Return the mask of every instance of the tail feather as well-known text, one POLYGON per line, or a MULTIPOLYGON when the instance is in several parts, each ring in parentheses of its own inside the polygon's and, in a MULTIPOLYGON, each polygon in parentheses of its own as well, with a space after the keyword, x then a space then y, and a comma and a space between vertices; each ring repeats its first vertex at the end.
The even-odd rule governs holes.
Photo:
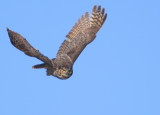
POLYGON ((38 64, 31 67, 34 69, 36 69, 47 68, 47 64, 45 63, 41 64, 38 64))

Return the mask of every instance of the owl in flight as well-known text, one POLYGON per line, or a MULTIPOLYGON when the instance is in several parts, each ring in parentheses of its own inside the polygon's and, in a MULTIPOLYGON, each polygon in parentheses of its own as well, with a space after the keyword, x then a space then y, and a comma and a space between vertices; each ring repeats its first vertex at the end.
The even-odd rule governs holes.
POLYGON ((23 52, 27 55, 33 57, 35 57, 43 62, 42 64, 35 65, 31 68, 37 69, 41 68, 45 68, 47 76, 51 75, 56 77, 60 79, 66 79, 70 77, 72 75, 73 71, 73 65, 76 60, 85 47, 95 39, 96 35, 96 34, 102 26, 104 22, 106 19, 107 15, 104 8, 101 9, 101 6, 96 6, 96 4, 93 8, 92 13, 90 16, 87 11, 78 21, 73 27, 66 37, 59 49, 56 55, 56 58, 50 59, 42 54, 27 41, 24 37, 17 33, 7 28, 8 34, 11 42, 13 46, 14 46, 23 52))

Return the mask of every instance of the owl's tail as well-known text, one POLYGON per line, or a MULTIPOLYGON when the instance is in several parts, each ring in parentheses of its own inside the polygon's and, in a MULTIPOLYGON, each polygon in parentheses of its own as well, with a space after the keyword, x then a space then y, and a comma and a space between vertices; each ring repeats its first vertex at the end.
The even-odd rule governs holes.
POLYGON ((53 74, 53 69, 50 69, 49 65, 45 63, 41 63, 43 64, 38 64, 31 67, 34 69, 44 69, 42 68, 47 69, 46 71, 46 75, 49 76, 53 74))
POLYGON ((43 64, 38 64, 31 67, 34 69, 38 69, 47 68, 47 64, 45 63, 41 63, 43 64))

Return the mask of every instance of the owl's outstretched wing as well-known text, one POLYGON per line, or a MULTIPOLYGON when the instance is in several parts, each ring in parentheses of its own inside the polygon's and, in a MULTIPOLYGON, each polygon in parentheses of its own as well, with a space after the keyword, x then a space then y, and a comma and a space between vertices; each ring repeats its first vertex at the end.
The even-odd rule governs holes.
POLYGON ((69 33, 66 37, 66 38, 60 47, 60 48, 56 56, 56 58, 64 62, 71 61, 69 62, 73 64, 83 50, 89 43, 93 41, 96 36, 96 34, 102 26, 105 20, 106 20, 107 14, 105 14, 105 10, 103 7, 101 10, 101 6, 94 6, 92 12, 93 13, 89 16, 88 12, 87 12, 83 15, 82 16, 78 21, 73 27, 69 33))
POLYGON ((10 30, 10 29, 7 28, 8 34, 11 42, 13 46, 14 46, 18 49, 25 53, 27 55, 33 57, 35 57, 40 60, 46 63, 51 66, 52 66, 52 63, 50 59, 39 52, 39 50, 37 50, 31 45, 29 43, 24 37, 19 34, 15 32, 10 30))

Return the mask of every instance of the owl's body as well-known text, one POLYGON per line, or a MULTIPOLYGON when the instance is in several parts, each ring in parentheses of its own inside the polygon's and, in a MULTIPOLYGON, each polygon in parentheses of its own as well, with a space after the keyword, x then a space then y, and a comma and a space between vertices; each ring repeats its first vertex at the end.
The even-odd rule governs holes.
POLYGON ((25 38, 19 34, 8 29, 7 30, 12 44, 17 48, 23 52, 27 55, 33 57, 35 57, 44 62, 44 63, 33 66, 34 69, 43 68, 47 69, 47 75, 52 75, 58 78, 62 79, 66 79, 70 77, 72 75, 73 71, 73 65, 76 60, 85 47, 95 39, 96 35, 96 34, 102 26, 107 16, 107 14, 105 14, 105 9, 103 8, 102 10, 100 6, 94 6, 92 11, 92 15, 91 13, 90 17, 87 11, 78 21, 73 27, 60 47, 56 56, 56 58, 50 59, 42 54, 32 46, 31 46, 25 38))

